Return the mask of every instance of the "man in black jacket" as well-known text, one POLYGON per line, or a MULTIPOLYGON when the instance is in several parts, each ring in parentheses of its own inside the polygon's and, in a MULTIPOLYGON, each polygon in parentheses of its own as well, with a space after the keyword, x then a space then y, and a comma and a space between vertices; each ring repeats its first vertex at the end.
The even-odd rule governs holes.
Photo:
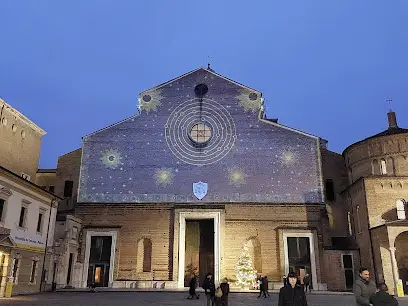
POLYGON ((207 306, 214 306, 215 299, 214 301, 215 293, 215 286, 212 274, 210 273, 208 273, 203 283, 202 287, 205 291, 205 293, 207 300, 207 306))
POLYGON ((297 285, 298 277, 294 272, 289 273, 287 278, 288 282, 288 285, 281 288, 279 294, 279 301, 278 306, 308 306, 307 302, 306 297, 303 286, 303 280, 301 280, 301 285, 297 285))
POLYGON ((393 296, 388 293, 388 288, 386 284, 382 282, 379 286, 379 291, 371 297, 370 302, 373 306, 398 306, 398 302, 393 296))

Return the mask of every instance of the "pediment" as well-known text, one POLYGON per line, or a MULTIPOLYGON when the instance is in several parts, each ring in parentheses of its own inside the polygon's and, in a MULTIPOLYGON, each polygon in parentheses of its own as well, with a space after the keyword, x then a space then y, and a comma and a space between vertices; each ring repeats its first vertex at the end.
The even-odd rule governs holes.
POLYGON ((16 244, 13 239, 12 239, 10 235, 4 234, 0 234, 0 244, 1 246, 10 247, 15 247, 16 245, 16 244))

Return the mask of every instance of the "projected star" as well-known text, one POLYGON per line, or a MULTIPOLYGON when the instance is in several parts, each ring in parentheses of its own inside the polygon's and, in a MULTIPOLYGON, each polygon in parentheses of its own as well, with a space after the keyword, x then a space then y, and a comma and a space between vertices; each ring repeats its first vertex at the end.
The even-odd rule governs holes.
POLYGON ((284 151, 281 156, 282 163, 286 165, 289 165, 294 163, 295 161, 295 154, 293 152, 289 151, 284 151))
POLYGON ((246 182, 246 176, 247 176, 241 168, 233 167, 235 168, 228 169, 228 177, 229 185, 233 185, 238 187, 245 184, 246 182))
POLYGON ((173 170, 168 168, 162 168, 155 171, 154 177, 156 185, 160 185, 164 187, 165 187, 172 184, 173 183, 174 173, 173 175, 173 170))
POLYGON ((103 164, 108 168, 112 169, 116 169, 121 163, 122 158, 120 152, 116 149, 110 149, 108 150, 107 150, 102 153, 102 157, 100 158, 103 164))
POLYGON ((140 111, 146 111, 147 114, 151 111, 155 112, 160 105, 161 107, 161 100, 164 98, 159 90, 155 90, 148 92, 142 93, 139 99, 139 107, 140 111))

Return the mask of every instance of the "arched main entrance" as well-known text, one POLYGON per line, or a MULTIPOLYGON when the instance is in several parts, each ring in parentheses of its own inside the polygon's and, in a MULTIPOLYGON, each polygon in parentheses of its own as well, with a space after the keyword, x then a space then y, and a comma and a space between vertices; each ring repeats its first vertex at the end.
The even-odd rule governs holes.
POLYGON ((402 281, 405 295, 408 295, 408 231, 406 231, 398 235, 395 241, 395 256, 396 258, 399 275, 399 279, 403 280, 402 281))

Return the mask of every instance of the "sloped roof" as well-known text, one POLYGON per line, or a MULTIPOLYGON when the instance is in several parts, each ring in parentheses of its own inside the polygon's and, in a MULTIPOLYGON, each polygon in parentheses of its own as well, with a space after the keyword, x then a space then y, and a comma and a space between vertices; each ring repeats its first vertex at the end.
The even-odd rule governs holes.
POLYGON ((142 91, 142 93, 148 91, 155 90, 160 88, 177 80, 185 77, 200 70, 202 70, 210 73, 218 77, 222 78, 239 86, 246 89, 257 92, 257 93, 261 94, 261 92, 252 88, 235 81, 215 72, 213 69, 209 68, 200 67, 198 68, 193 70, 182 75, 165 82, 158 85, 152 88, 142 91))

